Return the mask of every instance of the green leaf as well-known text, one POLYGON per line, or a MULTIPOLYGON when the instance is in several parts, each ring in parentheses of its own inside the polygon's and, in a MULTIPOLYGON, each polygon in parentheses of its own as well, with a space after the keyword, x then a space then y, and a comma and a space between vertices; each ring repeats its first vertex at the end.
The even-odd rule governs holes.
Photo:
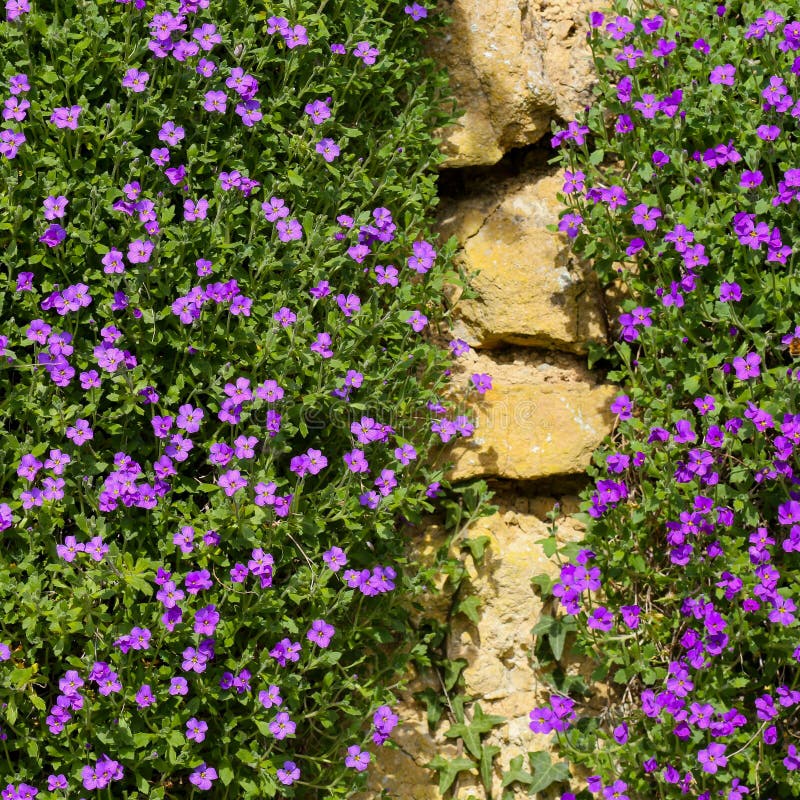
POLYGON ((556 619, 554 617, 547 615, 543 615, 537 622, 531 630, 531 636, 540 636, 549 632, 556 623, 556 619))
POLYGON ((226 763, 220 766, 218 770, 218 774, 221 781, 225 786, 229 786, 234 778, 234 772, 230 765, 226 763))
POLYGON ((461 738, 468 750, 475 758, 480 758, 481 752, 480 738, 479 734, 466 723, 456 723, 445 732, 445 736, 449 738, 461 738))
POLYGON ((470 595, 459 602, 456 608, 456 611, 464 614, 472 622, 476 625, 480 622, 480 617, 477 610, 483 602, 477 595, 470 595))
POLYGON ((444 680, 445 688, 449 691, 457 682, 468 662, 464 659, 447 660, 444 665, 445 674, 444 675, 444 680))
POLYGON ((562 620, 557 620, 550 630, 547 635, 549 645, 556 661, 561 659, 563 652, 567 633, 570 628, 570 626, 562 620))
POLYGON ((492 764, 494 759, 501 751, 500 747, 492 745, 487 745, 483 747, 480 759, 480 774, 483 785, 487 793, 491 793, 492 779, 492 764))
POLYGON ((504 771, 502 779, 502 787, 504 788, 514 782, 529 785, 534 781, 533 776, 522 768, 523 762, 523 756, 519 755, 511 759, 508 771, 504 771))
POLYGON ((471 555, 475 563, 478 564, 482 563, 485 550, 491 539, 488 536, 483 535, 475 538, 464 539, 462 547, 469 549, 471 555))
POLYGON ((432 760, 426 766, 439 772, 439 793, 443 794, 448 791, 453 784, 458 774, 463 771, 472 771, 476 769, 476 763, 467 757, 460 757, 450 760, 444 758, 439 754, 432 760))
POLYGON ((497 715, 488 715, 483 712, 479 703, 476 703, 473 710, 473 719, 470 725, 480 733, 487 733, 496 727, 502 724, 506 721, 505 717, 497 715))
POLYGON ((534 778, 527 791, 531 794, 543 791, 553 783, 560 782, 568 779, 570 774, 567 762, 558 762, 553 764, 549 753, 541 751, 527 753, 534 778))

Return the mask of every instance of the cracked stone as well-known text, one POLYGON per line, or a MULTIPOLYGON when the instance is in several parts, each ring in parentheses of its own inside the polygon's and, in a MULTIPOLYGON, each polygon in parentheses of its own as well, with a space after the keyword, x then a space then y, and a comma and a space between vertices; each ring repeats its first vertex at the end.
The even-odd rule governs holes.
POLYGON ((588 12, 594 7, 588 0, 454 0, 441 5, 439 11, 453 20, 442 36, 431 43, 430 52, 449 73, 452 91, 464 115, 444 132, 443 150, 448 157, 447 167, 496 163, 508 150, 533 143, 549 132, 552 118, 571 119, 589 102, 589 90, 592 80, 592 61, 586 38, 588 12))
POLYGON ((573 352, 585 352, 588 340, 602 340, 606 335, 600 289, 593 273, 573 259, 565 236, 547 229, 557 223, 560 205, 557 199, 563 180, 560 174, 524 174, 461 199, 442 203, 438 227, 446 239, 454 235, 461 244, 457 259, 468 273, 478 273, 471 282, 479 297, 474 300, 460 300, 452 332, 475 347, 492 348, 506 344, 545 347, 573 352))
POLYGON ((481 397, 472 390, 466 410, 475 421, 476 427, 473 437, 455 440, 454 445, 442 453, 440 461, 454 465, 448 477, 452 480, 492 477, 532 481, 582 473, 590 462, 592 453, 612 429, 614 418, 608 409, 617 391, 615 387, 598 383, 597 377, 576 358, 563 354, 550 354, 546 358, 541 353, 513 350, 508 352, 486 353, 473 351, 459 360, 459 373, 453 385, 453 397, 463 397, 469 385, 469 376, 475 373, 487 373, 493 377, 493 388, 481 397))

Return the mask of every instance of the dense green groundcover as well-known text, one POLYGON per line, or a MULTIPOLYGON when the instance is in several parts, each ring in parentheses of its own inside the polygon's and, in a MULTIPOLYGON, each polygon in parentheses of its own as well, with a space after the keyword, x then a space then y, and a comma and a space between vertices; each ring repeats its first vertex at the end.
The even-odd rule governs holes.
POLYGON ((444 121, 441 79, 419 49, 431 21, 418 3, 332 0, 313 2, 46 0, 7 0, 0 35, 4 119, 0 128, 0 684, 0 775, 5 799, 41 797, 340 797, 361 785, 369 761, 397 720, 389 706, 414 644, 408 625, 409 599, 425 582, 409 562, 396 522, 430 512, 441 476, 424 464, 431 445, 472 432, 468 421, 440 402, 450 353, 430 343, 444 312, 440 297, 450 257, 426 232, 426 215, 434 204, 437 151, 430 132, 444 121))
POLYGON ((582 546, 560 550, 568 558, 555 585, 542 578, 538 584, 557 598, 560 613, 537 626, 543 652, 562 648, 566 632, 577 631, 577 651, 596 658, 595 680, 610 682, 613 700, 601 716, 580 702, 583 687, 556 668, 552 704, 532 712, 531 727, 540 732, 556 731, 565 751, 592 776, 581 795, 621 800, 628 798, 795 798, 800 792, 800 639, 797 608, 800 541, 798 358, 800 354, 798 243, 800 236, 800 24, 796 3, 732 2, 725 4, 684 0, 674 3, 617 4, 613 12, 591 14, 591 42, 599 78, 592 108, 554 136, 565 175, 562 229, 574 240, 576 253, 593 258, 602 279, 625 289, 615 335, 613 376, 625 385, 612 407, 619 420, 611 445, 597 454, 584 507, 590 530, 582 546))

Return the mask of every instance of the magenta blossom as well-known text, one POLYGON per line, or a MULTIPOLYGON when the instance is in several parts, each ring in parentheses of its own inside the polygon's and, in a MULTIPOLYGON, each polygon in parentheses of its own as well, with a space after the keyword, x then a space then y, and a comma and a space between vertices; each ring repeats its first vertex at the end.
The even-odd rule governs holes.
POLYGON ((58 128, 68 128, 72 130, 76 130, 79 116, 83 108, 77 104, 70 107, 58 107, 54 109, 49 120, 58 128))
POLYGON ((761 359, 759 355, 754 352, 750 352, 744 357, 736 357, 733 361, 733 366, 736 372, 736 377, 740 380, 748 380, 759 376, 761 359))

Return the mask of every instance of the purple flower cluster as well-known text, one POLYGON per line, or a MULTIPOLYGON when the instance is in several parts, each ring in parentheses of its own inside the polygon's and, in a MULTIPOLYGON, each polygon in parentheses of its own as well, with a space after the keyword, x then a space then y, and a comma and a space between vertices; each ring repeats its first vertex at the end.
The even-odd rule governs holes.
POLYGON ((374 712, 373 719, 374 732, 372 736, 373 741, 376 745, 381 746, 389 739, 391 733, 398 724, 398 717, 388 705, 382 705, 374 712))
MULTIPOLYGON (((443 489, 440 472, 423 463, 431 443, 473 434, 472 423, 437 401, 446 359, 425 335, 440 318, 435 296, 445 262, 403 199, 422 194, 398 177, 401 194, 374 181, 376 159, 363 149, 354 113, 365 85, 409 66, 369 13, 348 34, 346 44, 320 42, 326 25, 307 13, 293 19, 265 14, 266 40, 255 46, 238 10, 215 19, 209 0, 176 0, 170 9, 150 9, 144 0, 119 0, 76 20, 87 29, 83 61, 114 65, 108 81, 57 74, 33 57, 27 74, 7 69, 0 162, 9 164, 9 209, 20 209, 5 245, 10 269, 0 339, 3 362, 9 458, 0 515, 17 583, 43 604, 29 632, 9 621, 15 642, 0 645, 0 659, 21 678, 3 717, 27 721, 29 733, 8 744, 21 765, 3 798, 33 798, 47 782, 47 792, 116 791, 142 786, 145 770, 203 793, 228 784, 233 761, 237 793, 253 766, 232 753, 224 764, 216 740, 241 719, 287 750, 257 765, 273 786, 318 781, 324 769, 306 747, 320 719, 304 713, 322 664, 348 672, 363 654, 353 655, 349 618, 373 625, 401 582, 394 567, 399 550, 386 534, 407 509, 427 508, 443 489), (313 76, 279 111, 268 103, 283 79, 313 76), (346 78, 317 80, 320 57, 346 78), (18 782, 43 758, 40 787, 18 782), (42 585, 15 552, 28 545, 42 585), (260 642, 263 620, 276 611, 279 619, 260 642), (116 45, 114 58, 105 58, 100 32, 116 45), (401 385, 410 388, 396 407, 393 392, 401 385)), ((382 746, 399 720, 389 705, 349 727, 338 758, 360 773, 370 762, 361 734, 382 746)), ((59 7, 32 10, 27 0, 6 0, 0 39, 38 42, 42 23, 59 30, 59 7)), ((429 11, 416 2, 407 6, 397 31, 414 34, 429 11)), ((398 166, 413 145, 398 139, 391 159, 398 166)), ((490 375, 474 375, 475 392, 491 390, 490 375)), ((369 685, 370 676, 352 674, 354 686, 369 685)))

